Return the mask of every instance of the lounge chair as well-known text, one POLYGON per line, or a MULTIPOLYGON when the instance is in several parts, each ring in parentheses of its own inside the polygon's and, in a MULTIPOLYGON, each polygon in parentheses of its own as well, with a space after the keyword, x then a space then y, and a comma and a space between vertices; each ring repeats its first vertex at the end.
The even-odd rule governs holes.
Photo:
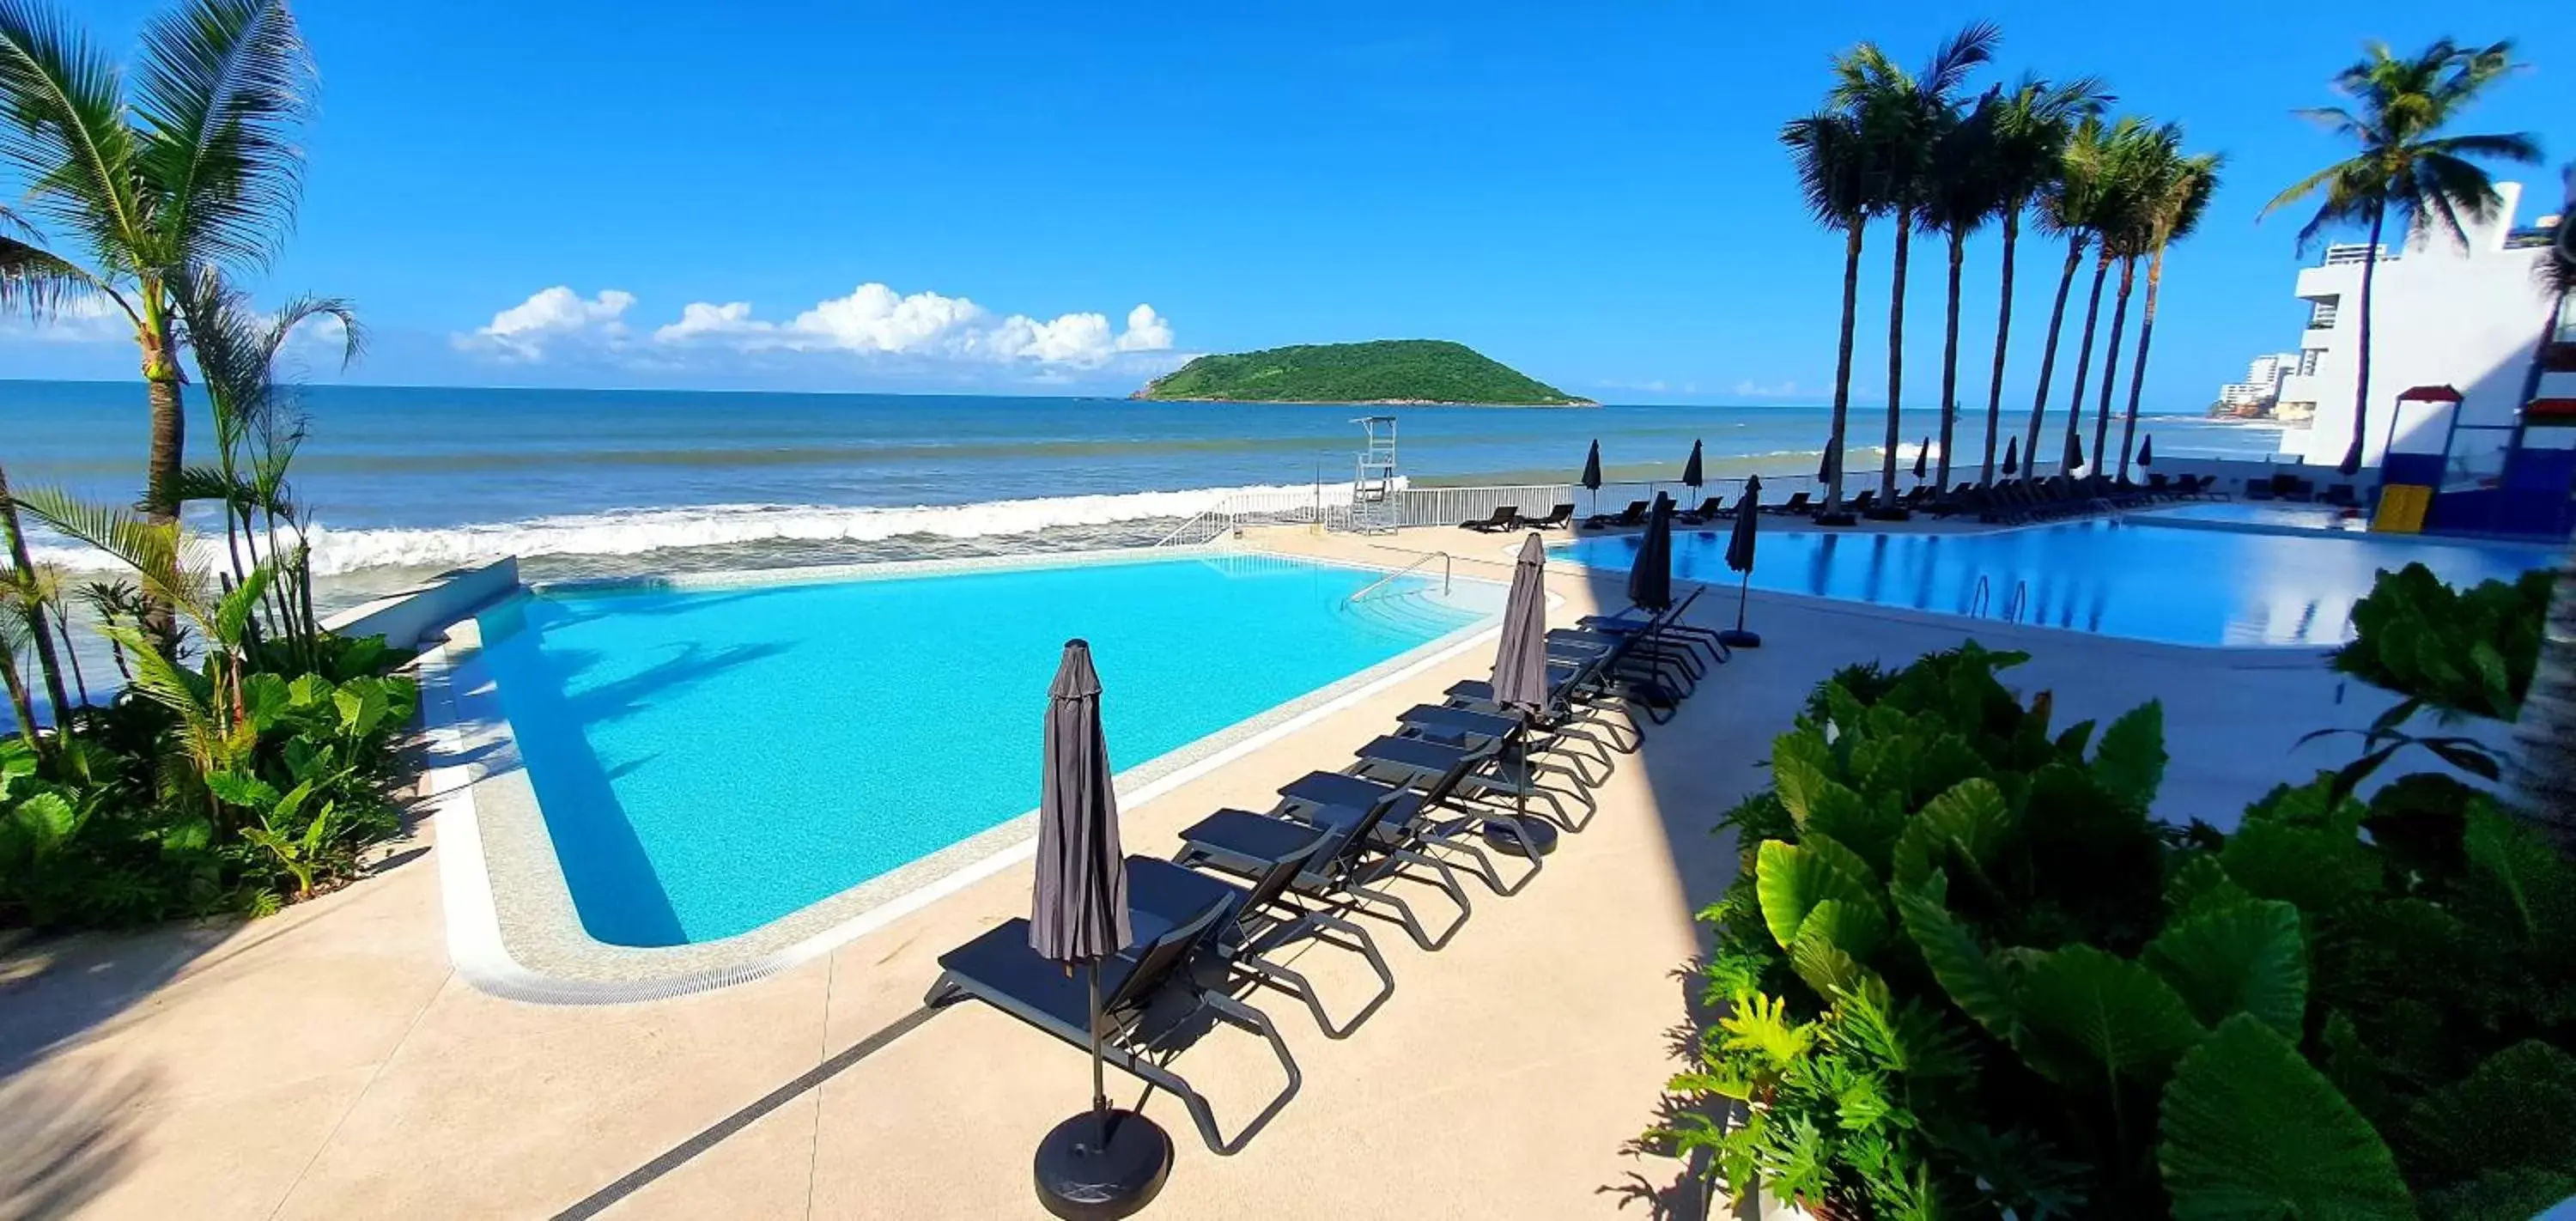
POLYGON ((1540 530, 1570 527, 1575 510, 1575 504, 1568 502, 1556 504, 1544 518, 1522 518, 1517 525, 1521 528, 1540 530))
POLYGON ((1504 739, 1517 730, 1524 732, 1520 747, 1535 760, 1544 759, 1589 790, 1605 782, 1614 763, 1605 747, 1588 752, 1570 748, 1571 739, 1535 722, 1512 714, 1429 703, 1415 705, 1398 716, 1399 723, 1420 736, 1434 736, 1470 745, 1477 739, 1504 739), (1598 762, 1602 769, 1597 775, 1586 764, 1598 762))
POLYGON ((1288 894, 1289 885, 1331 841, 1330 831, 1302 830, 1302 842, 1283 836, 1279 850, 1251 886, 1243 887, 1169 861, 1144 857, 1128 857, 1127 883, 1130 910, 1173 922, 1204 907, 1212 899, 1224 904, 1215 942, 1220 959, 1239 969, 1251 983, 1284 990, 1300 998, 1328 1038, 1344 1039, 1394 994, 1393 974, 1367 931, 1327 911, 1301 907, 1288 894), (1380 981, 1379 991, 1348 1020, 1337 1028, 1325 1010, 1318 993, 1305 976, 1271 956, 1304 940, 1326 941, 1326 931, 1344 939, 1335 943, 1360 952, 1380 981))
POLYGON ((1779 513, 1784 516, 1793 513, 1806 513, 1806 502, 1812 498, 1807 492, 1798 492, 1798 494, 1774 505, 1765 505, 1762 509, 1762 513, 1779 513))
POLYGON ((1698 507, 1675 515, 1675 521, 1682 524, 1697 525, 1734 515, 1723 507, 1723 495, 1707 496, 1698 507))
MULTIPOLYGON (((1424 813, 1442 803, 1473 763, 1463 761, 1451 775, 1420 792, 1380 785, 1364 793, 1335 783, 1357 778, 1319 771, 1281 788, 1282 805, 1269 814, 1223 808, 1183 831, 1178 864, 1250 877, 1265 876, 1288 833, 1280 828, 1326 830, 1328 848, 1309 859, 1287 886, 1287 893, 1320 901, 1348 900, 1354 907, 1365 902, 1391 910, 1418 946, 1433 952, 1445 947, 1473 911, 1470 899, 1449 864, 1429 855, 1421 832, 1424 813), (1435 939, 1404 900, 1381 887, 1402 875, 1409 864, 1429 869, 1460 912, 1457 921, 1435 939), (1329 803, 1288 793, 1301 790, 1343 799, 1329 803)), ((1498 879, 1489 858, 1482 862, 1490 884, 1498 879)), ((1449 844, 1476 856, 1483 855, 1470 846, 1449 844)))
POLYGON ((1876 489, 1867 489, 1845 504, 1846 509, 1853 514, 1865 516, 1875 507, 1876 489))
POLYGON ((1594 529, 1635 527, 1644 525, 1651 502, 1644 500, 1631 501, 1625 509, 1614 515, 1596 514, 1584 521, 1585 527, 1594 529))
POLYGON ((1338 790, 1354 794, 1363 790, 1348 782, 1419 790, 1439 783, 1462 761, 1470 766, 1452 783, 1442 808, 1450 817, 1426 814, 1416 819, 1414 830, 1430 845, 1475 856, 1487 885, 1501 895, 1518 894, 1540 870, 1539 854, 1523 851, 1532 866, 1518 884, 1507 884, 1473 840, 1477 835, 1494 844, 1496 831, 1525 846, 1543 840, 1515 801, 1542 802, 1559 826, 1580 830, 1598 804, 1581 785, 1573 790, 1586 812, 1581 823, 1568 814, 1559 790, 1538 784, 1535 768, 1525 766, 1510 748, 1513 737, 1475 739, 1424 735, 1419 729, 1376 737, 1353 752, 1356 762, 1335 780, 1318 783, 1320 772, 1280 791, 1282 795, 1329 803, 1341 799, 1328 795, 1338 790))
POLYGON ((1461 528, 1486 533, 1514 529, 1520 521, 1517 505, 1502 505, 1495 508, 1488 518, 1471 520, 1459 523, 1461 528))
POLYGON ((936 1008, 970 999, 982 1001, 1073 1046, 1089 1049, 1096 1029, 1105 1062, 1169 1092, 1182 1101, 1209 1150, 1223 1156, 1236 1152, 1294 1097, 1303 1079, 1293 1058, 1266 1014, 1200 982, 1194 960, 1206 953, 1228 908, 1212 894, 1203 906, 1176 921, 1130 910, 1137 941, 1098 965, 1101 1002, 1097 1027, 1093 1023, 1087 974, 1072 972, 1030 950, 1028 920, 1014 918, 940 957, 941 973, 925 996, 924 1006, 936 1008), (1208 1100, 1163 1063, 1189 1041, 1202 1014, 1264 1037, 1288 1077, 1287 1087, 1230 1143, 1221 1136, 1208 1100))

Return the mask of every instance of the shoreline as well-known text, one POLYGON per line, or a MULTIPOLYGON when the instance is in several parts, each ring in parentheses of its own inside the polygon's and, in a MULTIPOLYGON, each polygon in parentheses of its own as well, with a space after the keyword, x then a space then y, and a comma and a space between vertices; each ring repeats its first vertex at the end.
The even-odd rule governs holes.
POLYGON ((1410 398, 1390 398, 1355 400, 1316 399, 1312 400, 1258 399, 1219 397, 1150 395, 1140 391, 1124 396, 1128 401, 1147 402, 1218 403, 1251 405, 1300 406, 1412 406, 1526 409, 1586 409, 1603 407, 1603 402, 1585 399, 1562 403, 1518 402, 1475 402, 1410 398))

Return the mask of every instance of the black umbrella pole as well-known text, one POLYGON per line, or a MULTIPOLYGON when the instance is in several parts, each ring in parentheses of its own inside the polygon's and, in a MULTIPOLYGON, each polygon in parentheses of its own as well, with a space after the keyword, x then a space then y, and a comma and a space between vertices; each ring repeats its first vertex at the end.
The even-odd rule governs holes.
POLYGON ((1094 1109, 1100 1121, 1102 1144, 1107 1145, 1110 1114, 1109 1102, 1105 1093, 1105 1069, 1099 1028, 1100 1006, 1098 982, 1098 959, 1094 958, 1088 967, 1090 1044, 1094 1090, 1094 1109))
POLYGON ((1735 629, 1719 632, 1718 640, 1728 648, 1757 648, 1762 644, 1759 635, 1746 629, 1746 610, 1749 599, 1749 582, 1750 572, 1749 567, 1743 574, 1740 582, 1738 623, 1735 629))

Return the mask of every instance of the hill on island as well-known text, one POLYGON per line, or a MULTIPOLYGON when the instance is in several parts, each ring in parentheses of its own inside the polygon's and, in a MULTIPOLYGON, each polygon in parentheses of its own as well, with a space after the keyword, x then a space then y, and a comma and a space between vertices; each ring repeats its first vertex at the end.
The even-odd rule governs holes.
POLYGON ((1435 340, 1382 340, 1373 342, 1291 346, 1237 354, 1202 356, 1131 395, 1136 399, 1313 403, 1407 403, 1536 406, 1588 406, 1593 404, 1530 378, 1459 343, 1435 340))

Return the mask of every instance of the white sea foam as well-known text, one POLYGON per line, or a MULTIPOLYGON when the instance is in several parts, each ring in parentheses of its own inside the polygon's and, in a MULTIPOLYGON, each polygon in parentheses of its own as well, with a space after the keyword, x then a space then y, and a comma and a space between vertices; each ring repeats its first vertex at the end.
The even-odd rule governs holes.
MULTIPOLYGON (((485 562, 509 555, 633 555, 668 548, 773 542, 872 542, 913 535, 958 539, 1032 533, 1047 529, 1187 518, 1226 503, 1240 511, 1283 512, 1311 505, 1319 493, 1326 505, 1349 503, 1350 483, 1321 485, 1272 485, 1003 500, 944 506, 863 507, 741 504, 622 510, 432 528, 338 528, 319 524, 312 531, 316 573, 329 576, 382 567, 449 567, 485 562)), ((35 558, 71 569, 96 570, 114 567, 107 557, 91 549, 47 540, 34 546, 35 558)))

